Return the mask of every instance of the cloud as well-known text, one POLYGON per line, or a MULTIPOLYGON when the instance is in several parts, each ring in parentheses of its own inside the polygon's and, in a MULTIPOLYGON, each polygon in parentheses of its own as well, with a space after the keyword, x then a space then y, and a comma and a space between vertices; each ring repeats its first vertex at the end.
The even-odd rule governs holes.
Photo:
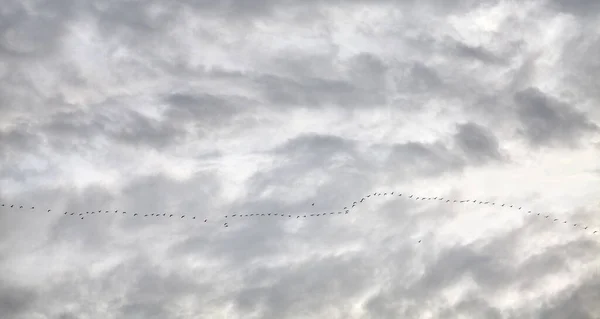
POLYGON ((458 126, 458 131, 455 137, 456 142, 459 148, 465 152, 469 158, 473 159, 476 162, 485 162, 489 160, 501 160, 502 158, 501 152, 499 146, 499 142, 495 136, 491 131, 484 127, 474 123, 466 123, 458 126))
POLYGON ((0 12, 0 202, 17 205, 0 207, 0 317, 5 318, 320 318, 455 317, 476 318, 594 318, 598 316, 598 240, 591 232, 599 228, 597 192, 598 126, 596 60, 595 4, 583 2, 429 1, 280 2, 276 1, 135 1, 126 3, 64 0, 49 3, 7 1, 0 12), (477 203, 456 203, 452 200, 477 199, 477 203))
POLYGON ((597 132, 598 126, 590 121, 585 115, 568 105, 547 96, 536 88, 531 88, 518 92, 515 96, 515 100, 518 106, 518 113, 519 119, 524 127, 521 132, 530 144, 534 146, 553 146, 555 145, 573 147, 578 145, 580 140, 586 133, 597 132))
POLYGON ((11 318, 20 314, 29 309, 34 304, 37 297, 35 291, 32 289, 23 287, 8 285, 8 283, 4 282, 0 291, 1 300, 0 305, 2 306, 0 312, 4 318, 11 318))

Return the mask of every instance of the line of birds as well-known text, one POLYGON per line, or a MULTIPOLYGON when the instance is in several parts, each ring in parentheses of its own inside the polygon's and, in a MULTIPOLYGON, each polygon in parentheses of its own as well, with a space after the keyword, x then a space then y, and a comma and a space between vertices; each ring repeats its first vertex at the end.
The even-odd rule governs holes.
MULTIPOLYGON (((84 219, 86 215, 93 215, 97 214, 99 215, 103 213, 108 214, 113 211, 105 210, 100 210, 96 211, 86 211, 85 213, 81 212, 80 213, 72 212, 66 212, 62 213, 65 215, 72 216, 78 216, 82 219, 84 219)), ((169 214, 165 213, 159 214, 161 213, 153 213, 149 214, 143 214, 144 217, 167 217, 171 218, 174 217, 185 218, 187 215, 178 215, 169 213, 169 214)), ((6 207, 15 208, 15 205, 0 204, 0 207, 6 207)), ((136 216, 142 216, 142 213, 134 213, 128 215, 136 216)), ((127 211, 121 211, 120 213, 123 215, 127 215, 127 211)), ((114 210, 113 214, 119 213, 119 210, 114 210)), ((21 205, 17 209, 22 209, 25 207, 21 205)), ((35 206, 31 206, 31 210, 35 210, 35 206)), ((48 208, 47 212, 51 212, 53 210, 48 208)), ((196 216, 192 216, 191 219, 196 219, 196 216)), ((208 219, 204 219, 204 223, 208 221, 208 219)))
MULTIPOLYGON (((367 195, 338 211, 324 212, 317 212, 297 214, 287 213, 234 213, 230 215, 225 215, 224 218, 229 220, 234 218, 253 217, 283 217, 299 219, 303 218, 350 214, 351 210, 361 203, 375 196, 393 196, 402 197, 403 193, 397 193, 393 192, 376 192, 367 195)), ((113 210, 97 210, 99 211, 73 212, 64 212, 64 215, 71 216, 76 216, 82 219, 86 216, 100 214, 107 214, 111 213, 116 214, 127 215, 135 217, 158 217, 177 218, 182 219, 186 218, 186 214, 160 213, 129 213, 125 211, 113 210)), ((442 197, 422 197, 411 194, 403 197, 419 201, 439 201, 447 203, 469 203, 502 207, 513 208, 517 210, 523 210, 521 206, 518 207, 511 204, 498 204, 488 201, 449 199, 442 197)), ((199 220, 207 223, 208 219, 197 218, 197 216, 187 216, 188 219, 199 220)), ((573 227, 580 227, 585 230, 591 228, 574 222, 573 227)), ((17 208, 14 204, 9 205, 4 203, 0 203, 1 207, 17 208)), ((550 219, 550 214, 534 213, 540 216, 550 219)), ((224 222, 223 227, 229 227, 229 222, 224 222)), ((17 209, 24 209, 24 205, 19 205, 17 209)), ((553 218, 553 222, 558 222, 559 218, 553 218)), ((599 230, 594 230, 592 234, 597 234, 599 230)), ((31 206, 30 210, 35 210, 35 206, 31 206)), ((529 209, 528 214, 535 214, 529 209)), ((564 225, 569 221, 563 220, 564 225)), ((47 209, 50 213, 53 209, 47 209)), ((313 208, 316 203, 312 203, 313 208)))

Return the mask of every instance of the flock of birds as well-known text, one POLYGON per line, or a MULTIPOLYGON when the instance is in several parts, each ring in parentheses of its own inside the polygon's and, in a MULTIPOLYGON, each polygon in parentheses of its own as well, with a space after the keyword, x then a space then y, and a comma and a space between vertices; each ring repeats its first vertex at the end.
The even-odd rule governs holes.
MULTIPOLYGON (((382 196, 386 197, 389 196, 403 197, 403 193, 397 193, 393 192, 377 192, 367 195, 338 211, 304 213, 300 214, 294 213, 234 213, 224 216, 226 221, 222 226, 229 227, 229 220, 238 218, 257 217, 270 217, 303 219, 305 218, 322 217, 334 215, 342 215, 349 214, 350 211, 362 203, 372 198, 382 196)), ((155 218, 159 217, 185 219, 189 219, 206 223, 208 222, 208 218, 199 218, 190 215, 169 213, 145 213, 131 212, 116 210, 96 210, 98 211, 74 212, 64 212, 64 215, 78 217, 83 220, 86 216, 102 214, 117 214, 143 218, 155 218)), ((412 194, 409 195, 405 194, 403 198, 419 201, 437 201, 445 203, 469 203, 481 205, 486 205, 510 208, 519 211, 524 211, 523 207, 502 203, 503 204, 488 201, 472 200, 449 199, 442 197, 423 197, 412 194)), ((589 226, 576 223, 571 223, 566 220, 562 220, 553 217, 549 214, 538 212, 535 213, 528 209, 527 214, 536 214, 554 222, 561 222, 564 224, 571 224, 575 227, 579 227, 583 230, 591 230, 589 226)), ((21 210, 26 209, 23 205, 19 205, 0 203, 1 207, 21 210)), ((31 206, 30 210, 36 210, 36 206, 31 206)), ((592 234, 597 234, 599 230, 593 230, 592 234)), ((52 209, 47 209, 48 213, 52 212, 52 209)), ((312 203, 313 208, 316 203, 312 203)))

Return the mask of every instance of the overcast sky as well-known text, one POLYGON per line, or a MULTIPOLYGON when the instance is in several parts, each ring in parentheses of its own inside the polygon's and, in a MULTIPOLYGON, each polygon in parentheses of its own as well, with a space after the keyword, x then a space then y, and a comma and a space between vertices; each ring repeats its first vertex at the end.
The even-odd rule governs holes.
POLYGON ((500 1, 442 0, 359 1, 189 0, 177 1, 3 0, 0 6, 0 203, 0 273, 0 319, 51 319, 351 318, 600 318, 600 235, 592 232, 600 228, 600 2, 593 0, 500 1), (285 212, 286 216, 228 217, 226 228, 224 215, 285 212), (351 203, 378 191, 389 195, 372 196, 352 209, 351 203), (447 200, 479 200, 489 204, 455 202, 447 200), (445 200, 414 200, 418 196, 445 200))

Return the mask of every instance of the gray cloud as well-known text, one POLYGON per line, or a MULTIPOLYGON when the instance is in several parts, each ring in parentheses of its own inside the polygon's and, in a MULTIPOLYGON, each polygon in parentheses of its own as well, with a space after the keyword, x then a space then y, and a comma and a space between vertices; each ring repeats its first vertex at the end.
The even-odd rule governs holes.
POLYGON ((567 104, 547 96, 542 92, 535 88, 530 88, 523 91, 517 92, 515 96, 515 101, 518 106, 518 115, 523 127, 520 132, 532 146, 564 146, 573 147, 578 145, 584 134, 597 131, 599 127, 595 124, 590 122, 586 116, 567 104))
POLYGON ((459 148, 467 154, 467 157, 477 162, 485 162, 489 160, 499 160, 503 157, 499 148, 499 142, 492 132, 484 127, 474 123, 466 123, 458 126, 458 131, 454 138, 459 148))
POLYGON ((38 296, 33 289, 24 287, 14 286, 3 280, 0 290, 0 314, 5 318, 15 318, 29 310, 36 300, 38 296))
POLYGON ((598 189, 587 173, 597 169, 597 141, 586 142, 598 129, 596 62, 595 3, 582 1, 530 4, 526 11, 497 1, 353 1, 342 4, 326 1, 290 2, 237 0, 218 3, 192 0, 171 4, 160 1, 117 3, 68 0, 48 3, 8 1, 0 14, 0 201, 38 207, 34 210, 0 208, 0 318, 214 318, 218 313, 233 318, 418 318, 430 310, 438 317, 507 318, 598 318, 598 275, 588 272, 597 262, 598 241, 582 228, 551 223, 514 210, 405 199, 406 195, 491 198, 530 204, 532 210, 559 213, 557 207, 570 207, 560 218, 598 225, 588 197, 598 189), (371 199, 347 215, 336 215, 364 195, 381 190, 403 192, 405 197, 371 199), (574 158, 579 167, 558 170, 549 155, 530 151, 553 146, 552 155, 574 158), (136 218, 120 213, 172 212, 207 219, 136 218), (83 220, 63 213, 118 209, 119 213, 86 215, 83 220), (278 217, 222 217, 233 213, 279 213, 278 217), (335 216, 290 219, 281 213, 309 215, 336 212, 335 216), (529 299, 512 303, 498 301, 506 292, 529 299), (548 9, 572 14, 568 21, 547 16, 548 9), (547 283, 569 277, 567 286, 551 290, 547 283), (540 189, 540 176, 561 181, 560 189, 548 182, 540 189))
POLYGON ((559 11, 578 15, 585 16, 596 16, 600 11, 600 5, 598 2, 591 0, 577 0, 573 1, 561 0, 551 0, 549 2, 551 7, 559 11))

